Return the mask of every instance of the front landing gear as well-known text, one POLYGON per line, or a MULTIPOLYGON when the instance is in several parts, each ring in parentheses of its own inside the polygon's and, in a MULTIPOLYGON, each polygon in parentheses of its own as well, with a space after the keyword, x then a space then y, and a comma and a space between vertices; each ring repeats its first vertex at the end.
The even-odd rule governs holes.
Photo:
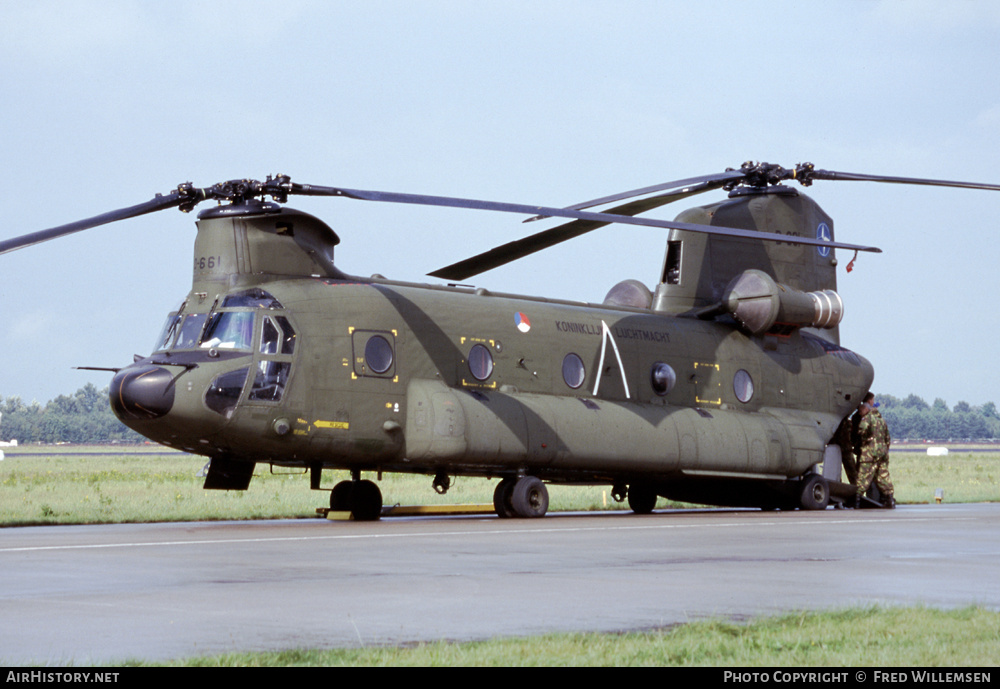
POLYGON ((654 510, 658 497, 657 493, 651 487, 640 484, 631 484, 628 488, 627 497, 628 503, 633 512, 637 514, 650 514, 654 510))
POLYGON ((536 477, 530 476, 525 476, 516 479, 512 478, 502 479, 495 489, 493 502, 497 515, 502 518, 532 518, 541 517, 546 514, 549 502, 548 493, 544 483, 536 477))
POLYGON ((331 492, 330 501, 330 511, 350 512, 354 521, 375 521, 380 519, 383 501, 381 491, 374 482, 367 480, 345 480, 336 484, 331 492))

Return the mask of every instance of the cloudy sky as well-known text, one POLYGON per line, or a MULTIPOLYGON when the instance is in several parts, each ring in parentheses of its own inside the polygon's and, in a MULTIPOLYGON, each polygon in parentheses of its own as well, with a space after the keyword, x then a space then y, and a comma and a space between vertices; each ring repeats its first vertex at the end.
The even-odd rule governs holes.
MULTIPOLYGON (((807 161, 830 170, 1000 183, 1000 4, 984 2, 786 2, 552 1, 178 2, 38 0, 0 3, 0 161, 5 165, 2 239, 139 203, 189 180, 198 185, 281 172, 298 182, 558 206, 650 184, 720 171, 754 158, 788 166, 807 161)), ((1000 400, 1000 370, 993 360, 998 336, 996 251, 1000 193, 821 181, 807 192, 835 219, 838 240, 881 246, 884 255, 862 255, 853 273, 838 275, 846 307, 842 342, 874 362, 876 391, 980 404, 1000 400)), ((190 290, 194 217, 170 210, 0 256, 0 395, 44 402, 88 383, 107 386, 111 375, 73 370, 73 366, 121 366, 150 351, 164 318, 190 290)), ((336 261, 348 273, 422 281, 430 270, 526 234, 519 218, 502 214, 303 198, 293 204, 324 219, 342 236, 336 261)), ((600 302, 611 285, 627 277, 655 283, 664 248, 664 233, 649 228, 610 227, 474 279, 493 290, 600 302)), ((652 215, 671 219, 683 208, 671 205, 652 215)), ((704 204, 725 197, 718 192, 697 198, 704 204)))

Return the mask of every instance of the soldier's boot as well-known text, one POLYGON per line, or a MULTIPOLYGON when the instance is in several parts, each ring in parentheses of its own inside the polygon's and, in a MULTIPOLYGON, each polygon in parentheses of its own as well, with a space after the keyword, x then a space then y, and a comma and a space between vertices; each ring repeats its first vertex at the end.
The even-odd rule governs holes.
POLYGON ((886 496, 885 500, 882 506, 887 509, 894 509, 896 505, 893 495, 889 494, 891 495, 886 496))

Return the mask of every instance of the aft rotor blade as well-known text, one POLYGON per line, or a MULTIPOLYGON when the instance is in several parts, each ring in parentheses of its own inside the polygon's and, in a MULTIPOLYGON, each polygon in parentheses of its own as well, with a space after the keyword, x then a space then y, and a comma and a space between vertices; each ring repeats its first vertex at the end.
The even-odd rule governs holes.
MULTIPOLYGON (((505 244, 430 273, 430 276, 451 280, 463 280, 522 258, 534 253, 608 225, 610 221, 575 220, 505 244)), ((632 216, 689 196, 705 191, 701 186, 711 183, 703 183, 677 191, 632 202, 610 209, 605 213, 627 216, 632 216)))
MULTIPOLYGON (((743 179, 746 174, 740 170, 731 170, 721 173, 717 173, 668 182, 619 193, 565 207, 576 211, 617 201, 671 189, 676 189, 678 193, 688 196, 694 193, 700 193, 721 187, 730 182, 743 179), (698 188, 694 191, 694 187, 698 188)), ((523 221, 528 222, 543 219, 548 216, 536 216, 523 221)))
POLYGON ((149 201, 129 207, 112 211, 87 219, 77 221, 56 227, 24 235, 11 239, 0 241, 0 255, 5 253, 109 223, 142 215, 165 209, 179 206, 184 201, 184 196, 177 192, 163 196, 159 195, 149 201))
POLYGON ((317 196, 340 196, 364 200, 408 204, 486 210, 523 214, 570 218, 601 223, 617 223, 697 232, 752 239, 819 246, 880 253, 878 248, 826 241, 807 237, 800 237, 726 227, 705 225, 575 210, 571 209, 446 197, 328 187, 288 183, 285 187, 286 193, 317 196))

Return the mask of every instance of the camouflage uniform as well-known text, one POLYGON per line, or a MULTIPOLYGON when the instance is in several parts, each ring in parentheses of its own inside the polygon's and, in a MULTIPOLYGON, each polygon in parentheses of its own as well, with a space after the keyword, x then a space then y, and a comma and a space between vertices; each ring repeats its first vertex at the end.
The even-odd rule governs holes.
POLYGON ((893 496, 894 488, 888 472, 888 452, 891 441, 887 425, 877 409, 873 408, 861 418, 858 429, 860 445, 858 469, 857 494, 858 502, 874 481, 886 505, 894 505, 893 496))
POLYGON ((853 485, 856 484, 857 476, 857 469, 855 455, 853 432, 853 423, 850 415, 843 419, 836 432, 833 438, 833 442, 840 447, 844 472, 849 483, 853 485))

